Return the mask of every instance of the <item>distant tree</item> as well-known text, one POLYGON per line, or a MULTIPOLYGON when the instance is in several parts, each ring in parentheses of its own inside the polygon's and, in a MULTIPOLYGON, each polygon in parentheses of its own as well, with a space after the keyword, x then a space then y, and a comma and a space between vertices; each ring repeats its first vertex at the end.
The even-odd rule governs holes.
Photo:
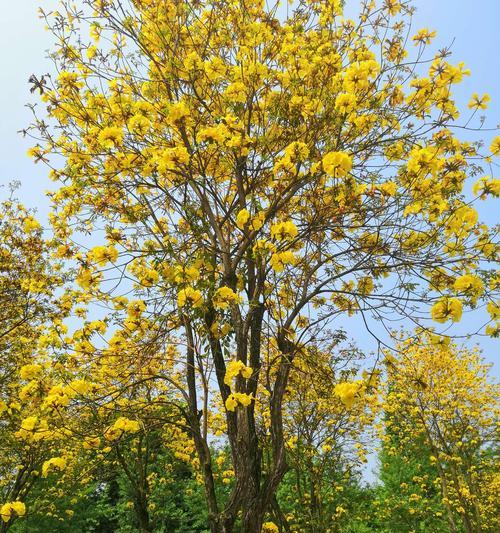
POLYGON ((399 499, 407 496, 406 515, 419 512, 429 520, 433 514, 447 520, 447 531, 474 533, 498 530, 498 518, 494 502, 498 494, 496 466, 498 458, 492 452, 498 444, 498 386, 488 374, 489 366, 484 363, 478 350, 442 342, 433 335, 424 334, 399 342, 400 356, 390 359, 388 367, 388 387, 385 404, 386 413, 383 462, 382 479, 386 482, 390 480, 395 495, 394 478, 400 465, 401 471, 399 499), (436 511, 436 492, 442 511, 436 511), (403 475, 411 476, 404 480, 403 475))

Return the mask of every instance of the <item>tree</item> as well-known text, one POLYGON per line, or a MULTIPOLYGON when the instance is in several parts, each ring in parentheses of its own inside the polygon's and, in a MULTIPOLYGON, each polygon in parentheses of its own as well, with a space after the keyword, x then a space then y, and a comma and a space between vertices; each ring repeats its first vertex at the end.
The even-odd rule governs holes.
POLYGON ((36 416, 45 394, 27 382, 42 372, 43 339, 46 326, 49 321, 54 325, 64 317, 64 312, 55 302, 54 292, 62 283, 62 277, 58 270, 58 265, 50 261, 51 245, 44 240, 41 224, 35 219, 33 212, 22 205, 13 196, 14 187, 12 187, 10 198, 0 203, 0 516, 0 531, 7 531, 17 518, 27 513, 25 501, 35 484, 39 482, 39 472, 53 444, 54 436, 49 434, 46 421, 36 416))
POLYGON ((286 511, 290 530, 317 533, 342 531, 346 523, 355 521, 359 511, 354 496, 360 489, 361 468, 366 461, 371 433, 378 410, 378 372, 365 372, 362 378, 356 379, 360 372, 359 365, 363 356, 352 345, 342 346, 343 332, 329 335, 330 341, 323 350, 310 349, 296 356, 285 396, 284 422, 288 459, 290 470, 288 478, 278 500, 286 511), (283 503, 283 492, 288 495, 283 503))
MULTIPOLYGON (((496 513, 491 503, 494 491, 495 465, 494 451, 497 444, 498 386, 488 378, 489 367, 482 360, 479 352, 451 343, 436 343, 432 336, 425 335, 400 342, 401 356, 391 359, 385 403, 387 433, 385 440, 388 453, 392 453, 417 466, 417 484, 421 486, 409 497, 418 502, 438 492, 440 508, 433 514, 447 518, 448 532, 464 531, 468 533, 498 529, 496 513)), ((410 479, 400 480, 408 486, 410 479)), ((427 516, 431 509, 430 505, 426 510, 427 516)))
POLYGON ((405 413, 391 414, 384 429, 385 433, 382 448, 379 454, 379 484, 376 488, 372 503, 376 522, 384 531, 399 532, 421 531, 448 532, 449 528, 446 518, 446 510, 441 501, 441 492, 435 481, 438 476, 435 466, 430 461, 431 454, 425 440, 417 435, 412 435, 411 446, 406 445, 407 439, 401 440, 397 430, 398 421, 405 413))
MULTIPOLYGON (((481 173, 480 164, 489 153, 452 135, 459 116, 451 90, 468 73, 462 64, 450 64, 447 50, 426 56, 433 33, 425 29, 412 36, 417 50, 410 56, 404 45, 410 35, 411 6, 405 1, 364 2, 357 22, 342 18, 341 2, 334 0, 303 0, 286 15, 261 1, 85 0, 79 7, 64 1, 62 9, 45 17, 58 42, 52 55, 59 75, 40 88, 48 117, 36 118, 30 133, 39 139, 30 155, 53 166, 51 175, 61 185, 53 194, 53 226, 64 256, 78 262, 80 291, 71 292, 72 302, 119 306, 119 293, 133 293, 138 308, 122 320, 138 323, 145 352, 149 343, 179 346, 177 387, 186 400, 185 420, 193 439, 204 481, 211 531, 229 533, 240 519, 242 532, 258 532, 288 467, 283 422, 284 400, 295 358, 310 347, 330 324, 354 313, 366 322, 407 318, 425 327, 430 305, 437 322, 459 321, 464 309, 489 301, 492 317, 496 316, 487 269, 495 254, 494 237, 462 194, 467 177, 481 173), (221 406, 235 479, 228 500, 218 496, 210 447, 212 404, 221 406), (263 445, 256 419, 257 410, 269 411, 271 459, 263 471, 263 445), (270 344, 278 352, 267 379, 265 400, 260 400, 261 373, 270 344), (104 240, 87 253, 73 248, 80 231, 104 240)), ((497 182, 486 177, 478 184, 477 196, 498 194, 497 182)), ((87 342, 85 350, 96 355, 106 350, 87 342)), ((81 341, 68 339, 68 351, 81 341)), ((495 139, 490 152, 499 152, 495 139)))

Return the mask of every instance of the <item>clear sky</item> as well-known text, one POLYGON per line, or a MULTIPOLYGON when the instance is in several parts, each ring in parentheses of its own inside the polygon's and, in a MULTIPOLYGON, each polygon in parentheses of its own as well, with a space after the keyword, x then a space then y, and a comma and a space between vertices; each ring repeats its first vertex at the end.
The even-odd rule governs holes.
MULTIPOLYGON (((32 143, 27 139, 23 139, 17 132, 29 123, 32 114, 24 105, 32 99, 29 90, 28 78, 32 74, 40 75, 50 70, 51 64, 46 58, 46 51, 51 44, 51 35, 44 30, 44 22, 37 17, 37 9, 40 5, 47 11, 57 7, 57 0, 3 0, 2 27, 0 34, 0 100, 3 105, 0 127, 0 183, 5 184, 17 178, 23 184, 18 196, 29 206, 37 208, 43 222, 49 207, 43 192, 53 185, 47 178, 47 169, 41 165, 35 165, 26 155, 26 151, 32 143)), ((500 123, 500 93, 498 89, 500 68, 499 41, 500 0, 414 0, 418 10, 414 22, 415 31, 423 27, 438 30, 436 44, 440 49, 453 43, 453 61, 463 60, 473 73, 458 88, 459 101, 465 106, 473 92, 488 92, 492 98, 487 115, 487 126, 494 127, 500 123)), ((481 212, 482 218, 491 223, 499 222, 498 211, 500 203, 491 201, 481 212)), ((494 361, 498 344, 491 340, 480 339, 479 344, 483 347, 487 360, 494 361)), ((363 349, 371 349, 370 337, 363 335, 355 339, 363 349)), ((350 14, 354 11, 358 0, 347 0, 347 9, 350 14)), ((489 143, 495 133, 486 131, 482 137, 489 143)), ((496 376, 500 376, 500 364, 493 370, 496 376)))

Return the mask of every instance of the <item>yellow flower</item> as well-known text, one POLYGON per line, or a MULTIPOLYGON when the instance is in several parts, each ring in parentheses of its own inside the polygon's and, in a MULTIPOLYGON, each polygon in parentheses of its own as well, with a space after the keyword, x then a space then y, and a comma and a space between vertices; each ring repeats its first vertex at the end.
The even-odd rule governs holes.
POLYGON ((214 308, 223 310, 228 308, 232 304, 238 303, 242 299, 230 288, 226 286, 217 289, 214 294, 213 301, 214 308))
POLYGON ((353 405, 355 401, 357 393, 361 390, 362 384, 359 380, 354 382, 345 382, 337 384, 334 389, 334 393, 339 397, 341 401, 346 407, 350 409, 353 405))
POLYGON ((230 411, 235 411, 236 407, 237 407, 238 403, 234 395, 235 394, 230 394, 226 400, 225 405, 227 410, 230 411))
POLYGON ((432 307, 431 311, 431 315, 433 319, 437 322, 443 323, 450 319, 454 322, 460 321, 462 314, 462 303, 459 299, 455 298, 449 298, 445 297, 440 300, 432 307))
POLYGON ((250 214, 248 210, 247 209, 243 209, 238 212, 236 219, 236 224, 239 229, 243 230, 245 227, 250 218, 250 214))
POLYGON ((431 40, 436 36, 436 31, 430 31, 426 28, 423 28, 418 31, 412 38, 416 45, 420 43, 423 44, 430 44, 431 40))
POLYGON ((234 411, 240 405, 246 407, 250 404, 252 400, 252 396, 244 393, 233 392, 235 393, 230 394, 226 400, 225 404, 227 411, 234 411))
POLYGON ((291 265, 295 264, 297 259, 293 252, 289 251, 282 252, 276 253, 271 256, 270 263, 271 268, 276 272, 282 272, 287 264, 291 265))
POLYGON ((203 300, 202 293, 198 290, 191 287, 187 287, 187 288, 180 290, 178 294, 178 303, 179 307, 183 307, 186 305, 190 305, 194 308, 201 307, 203 304, 203 300))
POLYGON ((265 213, 261 211, 261 212, 257 213, 254 217, 253 216, 250 222, 250 226, 252 230, 257 231, 264 225, 265 217, 265 213))
POLYGON ((357 103, 357 99, 355 95, 351 93, 341 93, 337 95, 335 103, 335 109, 343 114, 347 114, 355 110, 357 103))
POLYGON ((146 310, 146 305, 144 301, 140 300, 134 300, 127 304, 127 314, 129 317, 136 318, 140 317, 142 313, 146 310))
POLYGON ((295 141, 289 144, 285 149, 285 158, 288 158, 289 161, 294 163, 302 161, 306 159, 309 154, 309 150, 306 144, 302 142, 295 141))
POLYGON ((26 431, 33 431, 35 427, 38 422, 38 417, 34 416, 32 416, 25 418, 21 423, 21 428, 26 431))
POLYGON ((52 471, 63 471, 66 467, 66 459, 62 457, 54 457, 44 462, 42 468, 42 473, 43 477, 47 477, 48 474, 52 471))
POLYGON ((266 522, 262 524, 262 528, 261 531, 263 533, 278 533, 279 529, 277 525, 273 522, 266 522))
POLYGON ((231 133, 225 125, 221 123, 214 126, 210 126, 203 128, 199 131, 198 138, 199 141, 207 141, 214 142, 218 144, 222 144, 227 138, 231 137, 231 133))
POLYGON ((500 155, 500 136, 498 136, 494 138, 490 145, 490 151, 492 154, 492 155, 496 156, 500 155))
POLYGON ((247 99, 246 90, 247 92, 247 87, 241 82, 234 82, 229 85, 224 92, 225 97, 232 102, 237 103, 237 102, 241 103, 245 103, 247 99))
POLYGON ((473 109, 485 109, 488 107, 488 103, 491 99, 489 95, 487 94, 483 94, 483 96, 479 97, 478 93, 474 93, 471 98, 471 99, 468 104, 468 108, 473 109))
POLYGON ((132 116, 128 122, 128 127, 130 131, 143 135, 147 132, 150 126, 150 121, 143 115, 139 114, 132 116))
POLYGON ((349 173, 352 168, 352 159, 347 153, 341 152, 330 152, 325 155, 322 160, 323 170, 328 174, 335 177, 341 177, 345 176, 349 173))
POLYGON ((180 102, 170 105, 168 111, 168 116, 169 120, 173 123, 180 121, 189 116, 190 112, 189 109, 184 102, 180 102))
POLYGON ((255 244, 254 243, 253 250, 254 254, 259 255, 266 255, 269 253, 273 253, 276 249, 275 245, 271 242, 263 239, 258 239, 255 244))
POLYGON ((18 517, 24 516, 26 511, 25 504, 19 501, 10 502, 3 504, 0 508, 0 514, 2 519, 6 524, 13 516, 20 516, 18 517))
POLYGON ((281 240, 292 239, 296 237, 298 233, 298 229, 292 221, 285 221, 287 222, 282 222, 271 225, 271 236, 277 240, 281 240))
POLYGON ((84 380, 78 379, 70 382, 67 388, 72 392, 77 394, 84 395, 91 391, 92 387, 92 385, 84 380))
POLYGON ((97 138, 99 143, 104 147, 110 149, 119 146, 123 141, 123 132, 122 128, 118 127, 104 127, 99 133, 97 138))
POLYGON ((233 379, 240 375, 246 379, 250 378, 253 372, 252 368, 245 365, 241 360, 229 362, 226 368, 226 375, 225 373, 224 383, 229 386, 232 384, 233 379))
POLYGON ((20 371, 20 375, 21 379, 27 380, 31 380, 40 375, 42 371, 42 367, 40 365, 34 364, 29 364, 21 367, 20 371))
POLYGON ((480 296, 484 291, 484 286, 482 281, 479 277, 467 274, 459 277, 455 280, 454 285, 454 289, 458 292, 470 294, 474 296, 480 296))
POLYGON ((38 221, 31 216, 27 216, 24 220, 23 223, 23 227, 25 232, 28 233, 35 231, 41 228, 41 226, 38 221))
POLYGON ((113 428, 127 432, 134 433, 138 432, 140 429, 140 425, 138 421, 131 420, 125 417, 120 417, 114 422, 113 428))
POLYGON ((112 246, 98 246, 93 248, 89 254, 89 259, 93 260, 101 266, 103 266, 109 262, 115 262, 118 257, 118 251, 112 246))

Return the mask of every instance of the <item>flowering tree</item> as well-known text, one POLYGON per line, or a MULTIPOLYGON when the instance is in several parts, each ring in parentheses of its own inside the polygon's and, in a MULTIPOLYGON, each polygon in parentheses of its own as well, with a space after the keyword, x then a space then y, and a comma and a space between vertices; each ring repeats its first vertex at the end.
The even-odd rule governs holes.
POLYGON ((428 454, 419 464, 429 463, 435 473, 433 478, 429 479, 429 467, 426 475, 418 479, 421 489, 408 496, 417 506, 421 504, 421 500, 437 489, 443 506, 436 516, 446 516, 450 532, 495 531, 498 527, 495 504, 498 492, 494 463, 498 436, 498 386, 488 379, 488 366, 482 360, 479 351, 466 349, 453 344, 446 345, 434 344, 425 336, 403 342, 400 346, 402 355, 390 363, 384 408, 387 415, 385 441, 389 442, 388 452, 411 458, 420 448, 428 454))
MULTIPOLYGON (((77 7, 63 0, 61 10, 45 16, 58 42, 52 55, 59 76, 38 85, 48 116, 36 118, 30 133, 39 140, 30 155, 52 166, 51 176, 61 185, 53 194, 52 220, 61 256, 77 262, 79 288, 68 292, 65 301, 83 316, 88 303, 110 308, 104 325, 116 324, 114 333, 99 332, 100 340, 67 336, 65 349, 82 359, 119 360, 122 347, 133 338, 140 358, 175 347, 176 378, 168 381, 187 403, 182 413, 193 438, 206 493, 211 531, 230 532, 238 519, 244 532, 258 532, 287 468, 283 413, 285 396, 295 359, 315 345, 321 350, 321 334, 333 323, 355 313, 370 327, 370 320, 408 319, 425 327, 430 316, 442 324, 459 321, 464 309, 488 303, 492 319, 497 317, 487 264, 495 259, 494 233, 478 221, 478 214, 462 194, 468 177, 483 173, 480 166, 500 151, 498 138, 492 142, 490 153, 453 135, 459 116, 451 90, 469 71, 448 61, 449 51, 426 52, 434 33, 424 29, 412 36, 409 21, 412 9, 407 0, 363 1, 357 22, 344 18, 339 0, 301 0, 286 13, 261 1, 87 0, 77 7), (218 497, 209 442, 215 429, 226 436, 231 452, 234 482, 228 500, 218 497), (258 414, 268 413, 271 454, 264 470, 258 414), (88 251, 76 249, 74 243, 85 232, 102 241, 88 251)), ((338 394, 348 403, 363 398, 364 387, 355 381, 342 384, 338 394)), ((498 182, 486 176, 475 187, 478 198, 498 194, 498 182)), ((474 109, 484 108, 488 98, 475 96, 470 104, 474 109)))
POLYGON ((41 371, 42 367, 38 365, 38 344, 48 322, 64 316, 53 300, 53 289, 61 284, 61 277, 57 272, 56 265, 49 262, 50 245, 44 240, 41 226, 32 213, 17 200, 12 196, 0 204, 0 436, 0 531, 6 531, 18 517, 23 516, 26 511, 25 500, 38 479, 39 470, 50 451, 52 438, 46 433, 46 421, 38 419, 35 414, 44 395, 38 395, 36 387, 30 387, 26 381, 41 371))

